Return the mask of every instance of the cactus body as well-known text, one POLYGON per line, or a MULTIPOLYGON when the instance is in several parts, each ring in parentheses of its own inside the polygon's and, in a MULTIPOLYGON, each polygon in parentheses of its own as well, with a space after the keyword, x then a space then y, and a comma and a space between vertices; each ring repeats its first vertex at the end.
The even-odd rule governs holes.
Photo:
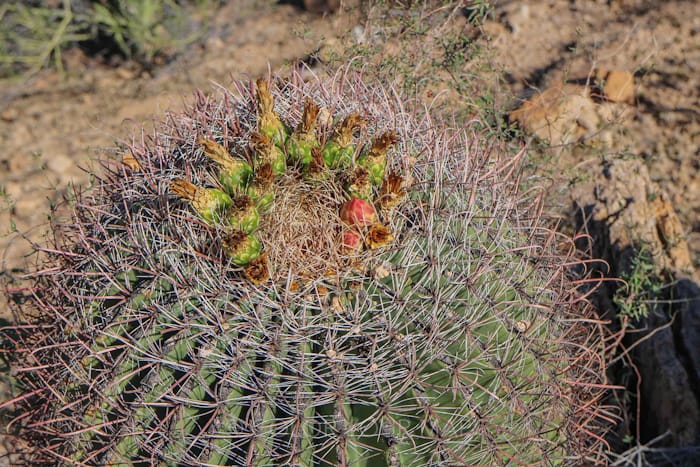
MULTIPOLYGON (((468 151, 477 146, 466 133, 456 135, 400 111, 408 106, 383 100, 392 93, 362 96, 369 88, 347 74, 342 86, 322 86, 316 81, 286 87, 285 94, 258 84, 258 94, 226 94, 219 105, 210 98, 198 100, 183 118, 170 117, 162 135, 151 146, 131 148, 141 162, 140 169, 109 171, 75 206, 72 223, 55 227, 64 233, 45 252, 53 267, 37 272, 29 301, 37 317, 14 331, 14 367, 25 394, 18 398, 17 422, 28 447, 24 455, 28 463, 52 465, 364 466, 537 465, 595 462, 602 443, 589 435, 598 429, 603 377, 600 335, 586 323, 592 316, 567 276, 566 266, 575 262, 551 232, 537 224, 537 206, 518 196, 501 174, 511 160, 468 151), (246 191, 251 197, 274 191, 274 202, 259 212, 259 222, 244 231, 242 221, 230 226, 189 198, 191 206, 168 202, 174 178, 187 176, 202 185, 221 169, 220 160, 201 153, 198 135, 181 138, 195 127, 219 136, 240 127, 240 134, 231 135, 232 160, 244 159, 234 142, 246 142, 255 130, 281 138, 285 124, 270 113, 273 95, 284 104, 311 98, 342 116, 352 113, 354 99, 361 99, 370 128, 399 123, 391 142, 362 159, 374 182, 365 199, 354 197, 345 190, 341 163, 324 178, 309 180, 304 168, 291 165, 283 172, 254 163, 246 191), (257 100, 258 115, 241 115, 236 125, 228 125, 234 114, 254 107, 257 100), (348 95, 329 95, 321 89, 347 89, 348 95), (209 221, 200 223, 189 222, 193 215, 209 221)), ((240 196, 240 186, 228 186, 228 196, 240 196)))

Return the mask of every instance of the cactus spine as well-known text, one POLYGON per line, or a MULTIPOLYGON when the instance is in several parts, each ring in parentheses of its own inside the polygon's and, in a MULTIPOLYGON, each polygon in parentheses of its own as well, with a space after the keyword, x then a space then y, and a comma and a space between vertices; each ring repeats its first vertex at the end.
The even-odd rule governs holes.
POLYGON ((15 368, 26 393, 18 399, 18 423, 29 446, 27 462, 72 465, 351 466, 506 465, 595 462, 602 443, 589 435, 598 429, 603 376, 599 334, 585 324, 591 313, 567 277, 566 268, 573 260, 531 214, 537 211, 500 175, 507 162, 465 149, 474 147, 470 133, 455 134, 396 109, 407 107, 358 92, 367 88, 351 76, 340 78, 347 95, 327 95, 319 80, 304 84, 295 76, 281 92, 260 79, 252 96, 244 85, 217 104, 198 99, 177 128, 169 126, 148 145, 129 147, 139 166, 112 168, 76 206, 71 224, 56 227, 66 235, 45 250, 53 267, 36 274, 31 303, 38 313, 15 340, 15 368), (328 128, 314 122, 320 108, 335 109, 342 125, 327 139, 328 128), (302 119, 290 135, 292 109, 296 102, 306 102, 302 119), (360 119, 366 123, 369 142, 355 139, 360 119), (359 188, 357 170, 370 182, 359 188), (179 139, 193 127, 202 133, 179 139))

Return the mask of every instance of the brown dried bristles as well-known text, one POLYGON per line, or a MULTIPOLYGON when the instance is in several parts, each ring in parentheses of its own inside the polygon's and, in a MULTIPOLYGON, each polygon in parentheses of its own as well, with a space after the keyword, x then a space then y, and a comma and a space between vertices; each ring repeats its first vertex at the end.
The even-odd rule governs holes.
POLYGON ((374 249, 382 247, 387 245, 392 242, 394 238, 389 227, 379 223, 375 223, 370 226, 365 241, 367 245, 370 249, 374 249))
POLYGON ((304 107, 302 119, 296 131, 300 134, 308 134, 314 131, 316 125, 316 121, 319 111, 320 107, 312 99, 308 98, 304 100, 304 107))
POLYGON ((263 252, 260 256, 249 263, 249 265, 244 268, 245 277, 254 284, 259 285, 268 280, 270 276, 268 264, 267 253, 263 252))
POLYGON ((352 143, 353 135, 368 123, 366 119, 359 114, 353 113, 344 118, 337 130, 337 141, 342 146, 347 146, 352 143))
POLYGON ((371 147, 368 152, 368 157, 370 158, 375 157, 379 155, 384 155, 388 149, 399 141, 398 135, 393 131, 388 131, 381 134, 380 136, 373 139, 371 147))
POLYGON ((341 268, 342 260, 338 256, 338 245, 334 234, 341 225, 338 215, 338 207, 345 198, 345 193, 332 181, 307 182, 301 179, 298 174, 291 172, 279 176, 275 187, 275 201, 268 213, 262 217, 258 233, 268 255, 272 279, 278 281, 286 281, 289 276, 298 277, 302 270, 322 278, 328 267, 341 268))

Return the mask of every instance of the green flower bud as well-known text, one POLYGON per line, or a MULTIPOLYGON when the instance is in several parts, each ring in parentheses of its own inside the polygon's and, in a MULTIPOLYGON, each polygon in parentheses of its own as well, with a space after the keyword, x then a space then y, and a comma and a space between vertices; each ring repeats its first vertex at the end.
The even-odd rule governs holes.
POLYGON ((268 83, 263 78, 256 81, 257 92, 258 122, 258 131, 268 137, 273 143, 279 147, 284 147, 285 142, 290 132, 274 110, 274 101, 269 89, 268 83))
POLYGON ((218 189, 199 187, 183 179, 175 179, 170 183, 169 188, 171 192, 182 199, 188 201, 202 219, 209 224, 213 224, 220 221, 224 212, 231 206, 232 200, 229 195, 218 189))
POLYGON ((370 181, 370 176, 368 170, 363 167, 358 166, 351 172, 347 174, 344 186, 345 191, 352 197, 360 198, 364 200, 371 201, 373 193, 373 187, 370 181))
POLYGON ((375 185, 380 185, 384 177, 387 161, 387 150, 398 141, 398 136, 393 132, 386 132, 374 139, 372 145, 367 151, 362 153, 358 159, 357 164, 367 169, 370 175, 370 181, 375 185))
POLYGON ((255 154, 255 160, 256 166, 262 166, 269 163, 270 164, 274 175, 280 175, 286 171, 286 157, 282 149, 275 145, 269 137, 261 133, 255 132, 251 134, 251 146, 255 154))
POLYGON ((228 224, 235 229, 240 230, 246 233, 251 233, 258 227, 260 220, 260 216, 254 202, 246 194, 233 199, 230 207, 226 213, 226 219, 228 224))
POLYGON ((345 118, 335 131, 335 135, 331 139, 327 141, 323 149, 323 156, 327 166, 331 168, 351 166, 353 156, 355 151, 355 146, 353 143, 353 134, 367 123, 365 119, 357 114, 351 114, 345 118))
POLYGON ((262 248, 262 244, 254 235, 246 233, 240 230, 236 230, 227 235, 223 242, 223 247, 226 254, 236 266, 246 266, 261 255, 262 248))
POLYGON ((312 148, 321 146, 315 134, 316 120, 320 107, 309 98, 305 102, 302 120, 297 128, 287 140, 286 145, 287 156, 291 162, 304 166, 310 163, 313 159, 312 148))
POLYGON ((257 169, 253 180, 247 191, 247 194, 256 205, 259 212, 265 212, 269 210, 274 200, 274 178, 272 165, 270 163, 266 163, 257 169))
POLYGON ((210 139, 202 139, 200 141, 204 148, 205 155, 219 164, 220 168, 219 173, 219 180, 226 191, 231 194, 236 193, 244 189, 249 182, 252 175, 252 169, 249 163, 243 160, 233 158, 226 150, 223 146, 210 139))

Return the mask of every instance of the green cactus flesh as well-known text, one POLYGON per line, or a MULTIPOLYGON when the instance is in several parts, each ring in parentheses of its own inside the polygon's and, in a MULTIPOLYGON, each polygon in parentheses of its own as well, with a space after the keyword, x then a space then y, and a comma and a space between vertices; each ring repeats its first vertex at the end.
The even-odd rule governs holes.
MULTIPOLYGON (((576 261, 564 251, 565 241, 537 223, 537 205, 515 195, 514 185, 499 174, 509 163, 466 151, 477 146, 465 136, 427 126, 430 119, 413 119, 398 106, 377 98, 346 132, 345 147, 373 147, 366 141, 354 141, 353 129, 366 119, 371 139, 384 134, 385 144, 374 156, 360 155, 361 169, 337 147, 314 150, 316 164, 253 163, 234 187, 224 184, 226 210, 213 212, 197 193, 219 193, 215 180, 221 169, 247 159, 251 132, 271 133, 280 152, 291 146, 278 138, 294 119, 283 110, 279 121, 272 109, 273 96, 282 110, 311 98, 324 107, 337 109, 336 120, 353 112, 350 97, 326 95, 315 81, 288 86, 284 92, 263 85, 264 103, 256 106, 256 95, 227 93, 220 106, 209 99, 196 102, 187 115, 164 127, 179 137, 161 136, 140 151, 141 168, 112 170, 75 205, 72 223, 55 227, 63 233, 46 252, 53 266, 37 272, 31 300, 35 318, 15 331, 17 378, 27 394, 17 399, 17 423, 28 447, 22 458, 33 464, 91 466, 277 466, 579 465, 583 460, 594 463, 601 451, 599 411, 604 382, 600 336, 584 323, 592 317, 590 308, 579 297, 566 269, 576 261), (340 209, 358 194, 362 191, 362 204, 377 210, 370 226, 344 224, 340 209), (348 228, 363 238, 360 247, 344 254, 341 237, 348 228), (357 170, 368 172, 371 182, 347 191, 357 170), (214 138, 184 137, 193 128, 202 128, 214 138), (247 113, 256 108, 267 113, 263 124, 247 113), (389 132, 371 130, 399 121, 404 125, 389 132), (245 209, 233 220, 237 199, 245 209), (385 241, 369 238, 374 230, 383 234, 385 241)), ((305 138, 321 141, 307 117, 305 138)), ((349 76, 343 88, 367 90, 349 76)))

